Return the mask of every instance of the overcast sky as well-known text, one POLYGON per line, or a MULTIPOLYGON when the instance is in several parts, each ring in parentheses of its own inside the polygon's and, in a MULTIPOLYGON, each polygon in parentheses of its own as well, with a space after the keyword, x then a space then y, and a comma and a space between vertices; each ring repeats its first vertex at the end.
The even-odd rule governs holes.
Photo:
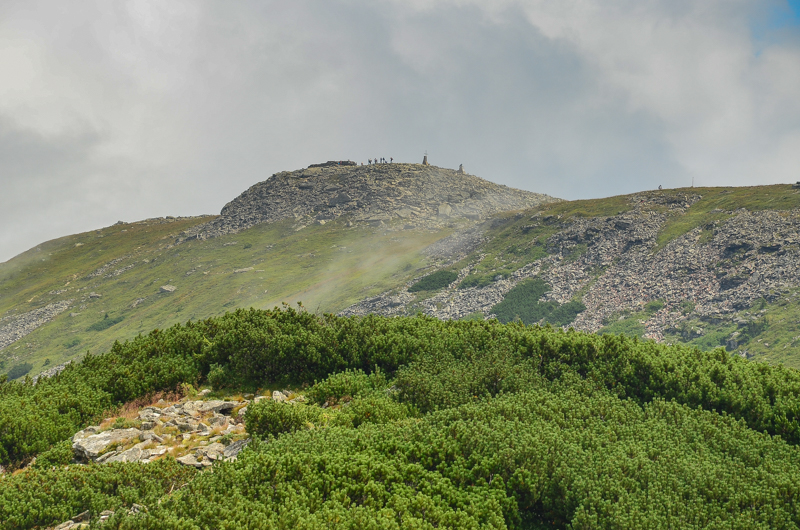
POLYGON ((465 0, 119 1, 3 0, 0 4, 0 262, 46 240, 115 223, 158 216, 214 213, 248 187, 278 172, 332 159, 366 160, 375 156, 419 163, 426 149, 433 165, 456 168, 462 162, 468 172, 499 183, 569 199, 609 196, 662 186, 767 184, 800 181, 800 0, 465 0))

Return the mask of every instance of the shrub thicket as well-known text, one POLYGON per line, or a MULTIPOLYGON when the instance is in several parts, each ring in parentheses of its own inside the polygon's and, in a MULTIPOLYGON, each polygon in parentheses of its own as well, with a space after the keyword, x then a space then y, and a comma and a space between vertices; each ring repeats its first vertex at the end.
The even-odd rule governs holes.
POLYGON ((510 290, 501 302, 496 305, 490 310, 500 322, 506 323, 518 320, 525 324, 535 324, 541 322, 548 323, 558 326, 564 326, 573 322, 578 314, 586 309, 585 305, 577 301, 571 301, 562 305, 552 301, 541 302, 540 298, 551 289, 543 280, 536 278, 519 284, 510 290))
POLYGON ((476 274, 470 274, 461 281, 458 286, 458 289, 466 289, 475 287, 480 288, 485 287, 492 283, 494 276, 491 274, 484 275, 476 274))
POLYGON ((322 409, 316 406, 306 406, 280 402, 267 399, 248 406, 246 414, 246 422, 249 432, 262 436, 276 436, 283 433, 293 432, 303 429, 313 429, 322 417, 322 409))
POLYGON ((44 468, 0 479, 0 519, 8 529, 53 525, 91 506, 92 513, 143 500, 151 514, 129 519, 120 510, 112 525, 124 528, 181 527, 316 527, 320 526, 429 527, 686 527, 769 528, 798 526, 800 454, 800 372, 732 357, 720 349, 705 354, 694 348, 662 345, 622 336, 596 335, 497 321, 442 321, 422 316, 403 318, 318 316, 289 309, 270 311, 246 310, 153 333, 114 346, 107 354, 88 357, 54 377, 33 384, 17 381, 0 384, 0 458, 14 466, 39 453, 43 464, 62 465, 69 436, 108 409, 151 392, 206 380, 218 369, 238 385, 318 381, 307 394, 317 403, 341 404, 336 410, 263 401, 248 407, 247 422, 250 432, 274 438, 267 444, 254 444, 236 461, 200 474, 181 491, 162 497, 174 474, 168 464, 89 466, 83 471, 44 468), (39 515, 9 518, 14 509, 39 515))
POLYGON ((20 378, 26 375, 32 370, 33 366, 31 363, 22 363, 12 367, 9 371, 7 375, 7 380, 12 380, 20 378))
POLYGON ((178 464, 174 459, 164 459, 147 465, 114 463, 106 465, 72 466, 42 469, 33 469, 0 479, 0 528, 11 530, 27 528, 54 526, 88 510, 95 521, 102 510, 119 510, 119 516, 123 516, 121 507, 130 508, 133 503, 154 507, 158 500, 167 493, 186 484, 197 473, 194 469, 178 464))
POLYGON ((451 271, 441 270, 426 276, 408 288, 408 292, 431 291, 439 290, 447 286, 451 283, 456 280, 458 276, 456 272, 451 271))
MULTIPOLYGON (((18 462, 44 451, 91 422, 107 410, 145 394, 203 380, 213 364, 222 366, 238 384, 251 385, 288 381, 310 382, 347 369, 373 371, 376 366, 391 375, 403 365, 438 357, 458 359, 472 351, 482 356, 512 355, 527 359, 539 375, 553 380, 570 371, 591 379, 620 395, 645 403, 659 397, 726 413, 745 420, 752 429, 781 435, 793 444, 800 443, 800 374, 793 370, 742 361, 720 351, 705 353, 686 347, 669 347, 618 336, 598 336, 488 321, 442 321, 422 316, 403 318, 319 316, 292 310, 241 310, 204 321, 187 323, 114 345, 106 355, 88 356, 80 363, 74 363, 58 375, 32 385, 13 381, 0 385, 0 463, 18 462)), ((416 393, 415 386, 409 379, 404 391, 416 393)))
POLYGON ((134 529, 193 526, 213 528, 358 528, 709 528, 793 528, 800 524, 800 452, 781 441, 751 430, 732 418, 658 399, 642 407, 589 384, 577 382, 544 390, 518 393, 429 414, 422 418, 361 425, 356 429, 338 427, 287 434, 265 444, 253 444, 235 463, 223 464, 193 481, 183 490, 152 507, 147 514, 127 518, 120 527, 134 529))
POLYGON ((322 381, 315 383, 304 395, 313 402, 322 405, 326 403, 334 405, 344 398, 348 401, 355 397, 386 388, 387 379, 379 367, 373 373, 368 374, 361 370, 347 370, 332 375, 322 381))

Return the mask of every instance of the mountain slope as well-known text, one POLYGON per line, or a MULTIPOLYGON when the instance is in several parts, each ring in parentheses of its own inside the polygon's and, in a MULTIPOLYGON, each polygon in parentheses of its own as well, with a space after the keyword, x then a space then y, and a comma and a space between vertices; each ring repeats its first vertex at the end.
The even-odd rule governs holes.
POLYGON ((411 164, 387 164, 378 166, 315 168, 278 174, 252 188, 226 206, 221 217, 170 218, 118 224, 101 230, 70 236, 43 244, 0 266, 0 373, 12 372, 13 377, 49 369, 86 353, 106 351, 113 343, 159 327, 216 315, 240 307, 270 308, 277 305, 302 301, 311 310, 334 312, 405 282, 431 261, 421 250, 456 230, 468 228, 486 216, 508 208, 535 205, 553 198, 504 187, 447 169, 411 164), (346 186, 353 200, 341 203, 342 186, 346 186), (240 214, 249 207, 253 216, 240 214), (424 190, 422 200, 413 191, 424 190))
POLYGON ((665 342, 687 342, 706 350, 721 346, 746 356, 800 367, 800 254, 800 192, 787 185, 744 188, 701 188, 648 192, 606 199, 549 204, 527 212, 497 218, 473 229, 484 233, 467 255, 440 255, 438 269, 456 272, 456 280, 434 292, 412 292, 407 289, 420 279, 344 310, 344 314, 412 314, 419 311, 442 318, 520 317, 524 322, 548 321, 590 332, 623 332, 665 342), (497 305, 527 290, 537 298, 511 309, 497 305), (543 292, 533 292, 530 281, 541 280, 546 287, 543 292), (564 316, 568 304, 574 314, 564 316), (545 318, 550 311, 559 318, 545 318))

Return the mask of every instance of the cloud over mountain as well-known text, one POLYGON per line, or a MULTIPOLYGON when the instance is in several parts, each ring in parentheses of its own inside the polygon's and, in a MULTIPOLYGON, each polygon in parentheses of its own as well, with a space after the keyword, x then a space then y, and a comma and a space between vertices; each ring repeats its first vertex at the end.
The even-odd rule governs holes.
POLYGON ((206 3, 133 1, 113 6, 99 2, 62 3, 42 0, 6 2, 0 13, 0 151, 2 155, 0 259, 6 259, 44 239, 112 223, 158 215, 212 213, 254 183, 276 172, 330 159, 388 157, 417 163, 426 149, 436 165, 454 167, 462 162, 469 172, 498 183, 566 198, 613 195, 659 186, 755 184, 795 181, 800 160, 800 25, 770 22, 776 11, 791 9, 781 2, 629 0, 511 1, 330 1, 206 3))

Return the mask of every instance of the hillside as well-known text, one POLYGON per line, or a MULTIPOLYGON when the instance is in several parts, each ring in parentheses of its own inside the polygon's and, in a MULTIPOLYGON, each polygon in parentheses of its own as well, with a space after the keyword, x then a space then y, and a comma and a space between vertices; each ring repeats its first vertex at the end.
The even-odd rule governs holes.
POLYGON ((788 186, 665 190, 587 201, 557 201, 506 212, 491 204, 474 217, 448 203, 452 216, 431 207, 413 221, 399 215, 375 220, 314 197, 309 212, 267 220, 239 213, 262 202, 278 210, 288 177, 258 201, 247 191, 216 217, 152 220, 118 225, 44 244, 0 267, 5 347, 0 353, 12 369, 29 360, 36 371, 71 357, 76 360, 54 376, 0 383, 0 528, 252 528, 765 528, 800 528, 800 374, 797 370, 800 329, 800 193, 788 186), (306 308, 227 310, 242 306, 269 307, 302 299, 306 308), (54 356, 45 366, 41 352, 54 356))
POLYGON ((624 333, 667 343, 686 343, 707 351, 719 347, 745 357, 800 367, 800 258, 800 191, 787 186, 661 190, 586 201, 564 201, 500 186, 456 171, 411 163, 364 166, 330 166, 279 173, 245 191, 214 217, 151 220, 123 224, 46 243, 0 266, 0 371, 16 377, 49 369, 86 353, 107 350, 115 340, 130 338, 154 328, 220 314, 239 307, 267 308, 302 301, 310 310, 347 314, 413 315, 418 312, 444 319, 520 318, 525 323, 547 323, 598 333, 624 333))
POLYGON ((240 307, 267 308, 300 301, 313 310, 334 312, 405 282, 431 263, 422 250, 443 237, 475 224, 498 211, 535 205, 553 198, 500 186, 453 170, 413 164, 382 164, 363 167, 335 166, 280 173, 255 186, 227 205, 218 217, 152 219, 113 226, 48 242, 0 265, 0 372, 17 377, 51 369, 87 353, 108 350, 115 340, 129 339, 152 329, 216 315, 240 307))
POLYGON ((356 304, 342 313, 350 315, 373 313, 395 315, 422 313, 447 319, 496 317, 503 321, 519 318, 526 323, 549 322, 589 332, 625 333, 661 342, 690 344, 706 351, 720 346, 746 357, 800 368, 800 191, 788 185, 742 188, 700 188, 654 191, 604 199, 555 203, 512 215, 502 215, 435 245, 433 253, 439 263, 429 272, 451 273, 443 283, 421 290, 414 289, 422 275, 400 287, 356 304), (459 248, 461 252, 448 251, 450 239, 459 248))

